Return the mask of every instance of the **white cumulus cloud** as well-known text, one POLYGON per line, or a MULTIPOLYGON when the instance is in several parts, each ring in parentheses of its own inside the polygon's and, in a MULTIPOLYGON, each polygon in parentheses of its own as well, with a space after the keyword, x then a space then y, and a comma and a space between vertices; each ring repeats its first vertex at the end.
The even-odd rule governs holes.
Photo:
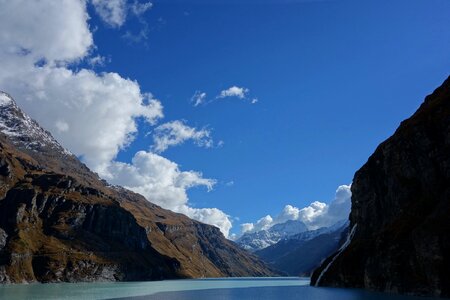
POLYGON ((236 97, 240 99, 242 99, 246 98, 247 94, 249 93, 249 89, 242 87, 233 86, 229 88, 221 91, 217 98, 236 97))
POLYGON ((241 234, 248 232, 255 232, 268 229, 277 224, 283 223, 289 220, 300 220, 311 230, 330 226, 342 220, 348 219, 351 206, 351 185, 340 185, 336 191, 334 199, 328 204, 322 202, 316 201, 312 203, 308 206, 301 209, 291 205, 286 205, 280 213, 275 217, 268 215, 260 219, 254 223, 247 223, 241 224, 241 234))
MULTIPOLYGON (((88 62, 96 60, 92 53, 95 47, 88 23, 87 2, 82 0, 42 0, 38 1, 18 0, 12 1, 0 0, 0 60, 2 64, 0 71, 0 89, 10 93, 22 108, 48 130, 67 148, 82 159, 92 169, 105 178, 141 193, 149 199, 166 208, 184 213, 198 220, 218 226, 226 236, 231 226, 228 216, 217 208, 191 208, 188 203, 187 190, 194 187, 203 186, 210 190, 216 181, 202 177, 201 173, 193 171, 181 171, 176 164, 154 153, 137 152, 131 164, 116 161, 117 153, 134 140, 138 129, 136 119, 141 118, 153 126, 163 115, 163 105, 150 94, 142 91, 137 81, 123 77, 115 72, 98 73, 91 69, 79 68, 75 70, 70 67, 84 60, 88 62)), ((123 1, 112 0, 108 1, 93 0, 96 10, 111 26, 120 26, 125 20, 123 13, 123 1)), ((200 145, 207 146, 210 132, 199 130, 176 131, 178 127, 172 125, 176 133, 175 140, 168 138, 167 142, 171 145, 188 137, 200 145)), ((134 9, 136 14, 142 13, 151 6, 145 4, 134 9)))
POLYGON ((135 154, 131 164, 119 162, 115 162, 108 167, 108 174, 107 179, 112 183, 122 185, 147 197, 151 202, 174 210, 178 210, 180 206, 186 205, 188 201, 188 197, 186 191, 189 188, 197 186, 205 186, 209 191, 214 187, 215 180, 203 178, 202 173, 191 171, 180 171, 177 164, 157 154, 150 152, 140 151, 135 154))
POLYGON ((190 188, 204 186, 208 191, 212 189, 216 182, 212 179, 204 178, 201 173, 193 171, 181 171, 177 164, 155 153, 140 151, 134 157, 131 164, 116 162, 112 163, 108 168, 109 177, 106 178, 112 183, 119 184, 127 188, 143 195, 152 202, 170 210, 181 213, 200 221, 217 226, 227 237, 232 225, 228 215, 221 211, 215 208, 193 208, 189 206, 187 191, 190 188))
POLYGON ((0 0, 0 47, 2 62, 2 70, 6 66, 10 72, 12 66, 16 66, 18 60, 33 63, 43 58, 52 64, 58 61, 73 61, 85 56, 93 44, 93 39, 87 23, 88 16, 86 12, 86 5, 84 1, 63 1, 43 0, 39 1, 17 0, 13 1, 7 0, 0 0))
POLYGON ((152 148, 155 152, 160 153, 166 150, 171 146, 179 145, 191 139, 197 146, 204 147, 208 148, 213 146, 213 142, 210 131, 204 128, 202 129, 198 129, 191 127, 187 125, 182 121, 177 120, 171 122, 165 123, 155 128, 153 136, 154 144, 152 148))
POLYGON ((253 225, 253 230, 256 231, 266 230, 273 226, 274 221, 272 217, 270 215, 266 215, 266 216, 260 219, 255 223, 253 225))
POLYGON ((244 223, 240 225, 241 233, 243 234, 247 232, 253 232, 254 230, 253 231, 254 227, 254 224, 252 223, 244 223))
POLYGON ((10 93, 15 96, 20 105, 56 137, 65 147, 84 159, 87 164, 101 175, 105 166, 117 155, 118 151, 128 145, 133 139, 133 134, 137 132, 136 117, 142 117, 151 124, 163 116, 161 103, 147 95, 142 93, 138 84, 134 81, 126 79, 115 73, 109 73, 97 74, 91 70, 84 69, 74 72, 66 68, 54 68, 46 66, 38 68, 23 69, 13 76, 9 76, 2 81, 2 86, 10 93), (57 116, 59 121, 54 121, 57 116))
POLYGON ((314 218, 309 225, 317 228, 331 225, 341 220, 348 219, 351 207, 351 185, 340 185, 336 191, 335 198, 331 202, 326 208, 323 213, 314 218))
POLYGON ((219 228, 226 238, 231 238, 229 232, 232 227, 232 223, 229 216, 222 211, 216 208, 193 208, 188 206, 184 204, 178 212, 182 213, 194 219, 204 223, 213 225, 219 228))

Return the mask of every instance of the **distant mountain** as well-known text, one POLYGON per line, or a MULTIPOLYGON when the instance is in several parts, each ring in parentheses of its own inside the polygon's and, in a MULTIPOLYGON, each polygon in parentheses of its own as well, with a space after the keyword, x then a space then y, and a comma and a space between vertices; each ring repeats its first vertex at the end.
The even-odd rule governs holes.
POLYGON ((142 196, 120 187, 111 187, 91 171, 72 154, 61 146, 53 137, 20 109, 9 95, 0 92, 0 283, 83 281, 145 280, 175 278, 239 276, 269 276, 275 274, 256 257, 244 251, 223 236, 218 228, 192 220, 185 216, 166 210, 149 202, 142 196))
POLYGON ((290 220, 284 223, 278 224, 273 226, 267 230, 263 230, 249 233, 246 233, 236 240, 236 243, 244 249, 251 251, 255 251, 260 250, 275 244, 281 240, 300 233, 304 232, 308 230, 307 226, 303 222, 296 220, 290 220))
POLYGON ((308 231, 308 227, 302 222, 298 220, 289 220, 285 222, 273 225, 269 230, 270 232, 275 233, 279 233, 282 238, 286 238, 303 232, 308 231))
POLYGON ((342 235, 348 229, 348 221, 343 220, 329 227, 325 227, 314 230, 308 230, 307 226, 302 222, 298 220, 290 220, 283 223, 277 224, 268 229, 244 234, 236 241, 238 245, 247 250, 253 252, 271 266, 287 275, 296 276, 309 276, 315 268, 317 268, 323 260, 338 249, 342 235))
POLYGON ((386 292, 450 297, 450 77, 426 99, 412 117, 402 122, 394 134, 379 146, 354 177, 352 187, 352 207, 350 217, 350 233, 343 247, 327 259, 314 273, 311 284, 323 286, 364 288, 386 292))
POLYGON ((317 230, 303 232, 299 234, 291 236, 289 238, 281 240, 277 243, 254 253, 275 268, 291 276, 310 276, 313 270, 319 266, 323 260, 338 249, 342 236, 348 230, 348 221, 342 221, 330 227, 321 228, 317 230))

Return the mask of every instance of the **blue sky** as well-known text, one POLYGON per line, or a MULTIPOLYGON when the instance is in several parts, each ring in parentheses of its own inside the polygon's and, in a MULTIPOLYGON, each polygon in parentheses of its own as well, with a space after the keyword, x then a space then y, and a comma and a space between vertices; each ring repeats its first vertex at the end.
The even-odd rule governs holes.
MULTIPOLYGON (((218 179, 219 183, 212 192, 207 193, 201 188, 190 190, 190 202, 199 207, 210 206, 218 207, 242 222, 252 222, 267 214, 277 214, 286 203, 302 207, 316 200, 327 202, 332 199, 337 186, 350 183, 354 173, 367 159, 378 144, 392 134, 401 121, 413 113, 426 96, 450 74, 450 1, 340 1, 289 1, 285 4, 244 2, 231 4, 216 0, 211 4, 189 1, 158 1, 144 16, 150 27, 147 39, 134 43, 121 37, 126 30, 140 30, 138 20, 118 30, 99 25, 94 37, 102 55, 112 57, 105 70, 120 70, 120 74, 138 79, 142 89, 150 91, 163 102, 167 119, 184 119, 192 126, 210 126, 215 139, 224 140, 224 147, 205 150, 189 144, 167 150, 165 156, 180 164, 183 168, 201 170, 205 176, 218 179), (217 100, 205 106, 193 107, 189 100, 197 89, 213 97, 220 91, 234 85, 246 87, 259 101, 254 105, 238 99, 217 100)), ((126 162, 136 150, 147 148, 152 139, 144 137, 142 132, 138 139, 118 156, 126 162)), ((93 17, 91 24, 99 22, 93 17)))
MULTIPOLYGON (((188 188, 190 206, 196 208, 217 207, 233 218, 233 232, 238 233, 240 223, 253 222, 268 214, 275 216, 288 204, 301 208, 314 201, 331 202, 338 186, 351 183, 355 171, 362 166, 377 145, 392 134, 401 121, 413 113, 426 96, 448 78, 450 67, 450 0, 333 1, 182 1, 155 1, 143 12, 129 15, 121 24, 108 24, 96 9, 101 0, 90 0, 85 8, 89 16, 87 34, 82 25, 83 15, 78 15, 85 40, 85 46, 67 50, 65 68, 74 72, 73 77, 80 77, 78 71, 86 68, 95 72, 91 78, 103 80, 111 71, 138 83, 141 93, 151 93, 164 106, 164 122, 183 120, 185 125, 209 131, 214 142, 212 147, 198 147, 192 140, 169 148, 160 155, 179 165, 180 170, 195 170, 218 182, 209 193, 203 185, 188 188), (233 86, 249 89, 244 100, 237 97, 216 98, 221 92, 233 86), (206 103, 195 107, 190 98, 198 91, 206 94, 206 103), (92 68, 87 62, 95 56, 102 57, 103 63, 92 68), (250 103, 257 97, 258 103, 250 103), (89 43, 89 32, 93 38, 89 43)), ((156 125, 137 117, 138 131, 128 130, 136 137, 131 144, 117 153, 116 161, 130 164, 137 151, 151 149, 156 125)), ((70 126, 75 126, 68 118, 56 124, 47 123, 49 110, 43 113, 37 107, 18 97, 25 110, 39 121, 77 155, 84 157, 84 148, 70 147, 70 126)), ((29 95, 4 80, 0 73, 0 83, 21 95, 29 95)), ((49 61, 61 58, 48 51, 41 55, 49 61)), ((40 53, 42 47, 29 47, 31 53, 40 53)), ((125 106, 116 105, 115 110, 121 111, 125 106)), ((49 62, 45 67, 57 71, 49 62)), ((145 5, 145 1, 129 1, 145 5)))

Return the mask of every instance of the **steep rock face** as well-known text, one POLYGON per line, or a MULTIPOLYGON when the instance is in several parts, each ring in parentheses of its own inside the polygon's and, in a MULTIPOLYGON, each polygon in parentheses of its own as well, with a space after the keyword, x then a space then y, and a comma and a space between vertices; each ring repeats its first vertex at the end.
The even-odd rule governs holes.
POLYGON ((152 248, 144 229, 138 225, 132 214, 123 209, 100 191, 78 184, 75 179, 67 176, 42 171, 31 158, 16 151, 0 138, 0 156, 11 171, 7 177, 0 175, 0 185, 8 190, 0 202, 0 282, 28 282, 114 280, 160 279, 177 277, 179 264, 177 260, 164 256, 152 248))
POLYGON ((354 230, 354 235, 346 248, 331 257, 314 273, 311 283, 326 286, 355 287, 400 293, 441 296, 450 296, 450 111, 450 77, 444 84, 430 95, 412 117, 402 123, 393 136, 381 144, 367 162, 355 175, 352 186, 352 208, 350 218, 351 226, 354 230))
POLYGON ((108 280, 145 280, 169 278, 273 275, 274 273, 255 257, 242 250, 223 236, 217 228, 190 219, 185 216, 165 210, 147 201, 144 197, 119 187, 113 187, 101 180, 73 155, 58 144, 49 133, 22 112, 7 94, 0 93, 0 282, 44 282, 108 280))
POLYGON ((191 277, 268 276, 276 275, 276 272, 267 267, 262 261, 255 256, 241 249, 233 242, 226 239, 217 227, 204 224, 188 218, 184 215, 165 210, 149 202, 142 196, 121 188, 115 188, 120 196, 120 205, 134 215, 141 226, 146 229, 148 238, 151 242, 152 246, 160 252, 177 259, 180 263, 180 273, 184 276, 191 277))

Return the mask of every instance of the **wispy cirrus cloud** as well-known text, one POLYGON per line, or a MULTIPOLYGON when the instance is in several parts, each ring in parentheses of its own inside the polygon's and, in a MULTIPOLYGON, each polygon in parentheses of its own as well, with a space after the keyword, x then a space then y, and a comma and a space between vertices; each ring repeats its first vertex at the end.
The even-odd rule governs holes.
POLYGON ((129 5, 130 10, 133 14, 137 16, 141 16, 142 15, 153 7, 153 3, 149 2, 145 2, 141 3, 137 1, 135 1, 129 5))
POLYGON ((208 100, 207 97, 207 93, 199 90, 197 90, 191 98, 190 101, 194 107, 202 105, 206 105, 214 102, 220 100, 227 98, 235 98, 241 100, 247 101, 251 104, 255 104, 259 101, 257 97, 250 97, 250 89, 234 85, 226 89, 222 90, 214 97, 208 100))
POLYGON ((92 3, 97 13, 104 22, 110 26, 115 27, 119 27, 123 25, 125 21, 126 17, 126 6, 127 0, 92 0, 92 3))
POLYGON ((192 103, 194 107, 196 107, 200 105, 205 103, 207 95, 205 92, 200 91, 196 91, 192 97, 191 98, 191 103, 192 103))
POLYGON ((202 147, 208 148, 213 147, 214 143, 213 139, 211 137, 211 131, 205 128, 199 129, 188 126, 185 121, 176 120, 160 125, 154 129, 153 133, 153 137, 154 143, 152 147, 152 150, 158 153, 165 152, 169 147, 179 145, 185 142, 190 140, 194 142, 197 146, 202 147))
POLYGON ((139 17, 147 11, 152 8, 153 4, 150 2, 141 2, 136 0, 132 1, 126 0, 91 0, 91 4, 92 3, 97 13, 104 22, 110 26, 117 28, 122 26, 125 22, 129 14, 139 17))

